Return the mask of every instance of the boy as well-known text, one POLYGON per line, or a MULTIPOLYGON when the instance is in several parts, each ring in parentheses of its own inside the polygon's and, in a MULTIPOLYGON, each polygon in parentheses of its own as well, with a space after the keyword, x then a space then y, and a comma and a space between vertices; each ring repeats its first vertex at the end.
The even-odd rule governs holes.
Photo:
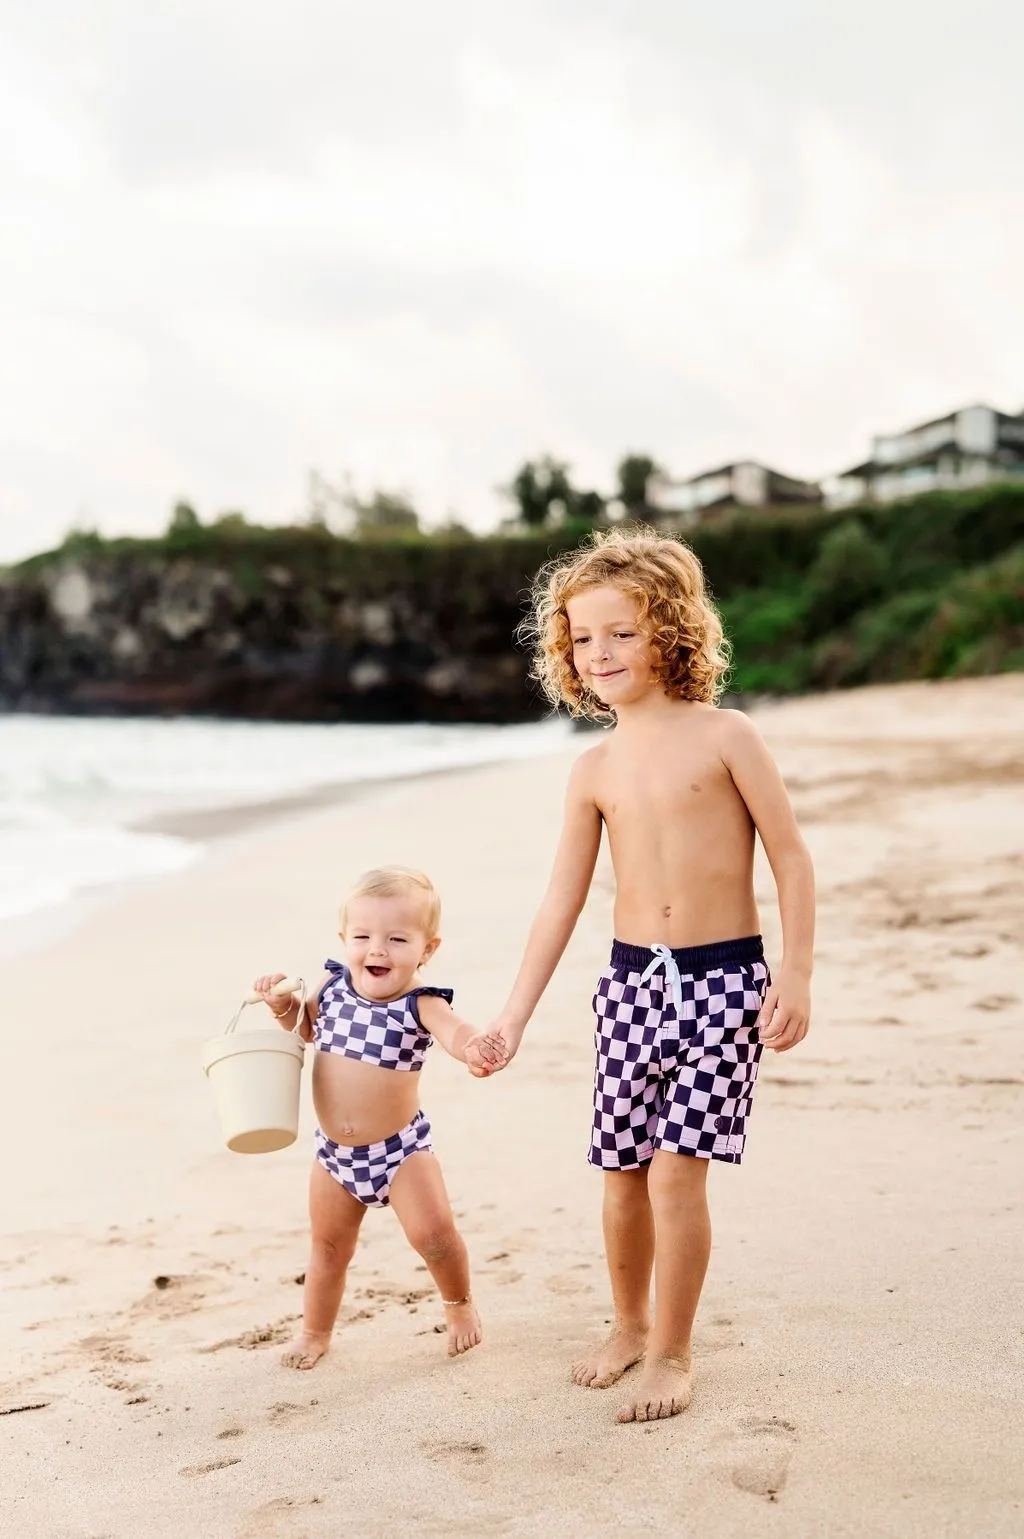
POLYGON ((573 1366, 575 1384, 605 1389, 642 1359, 643 1370, 617 1419, 640 1422, 680 1413, 691 1399, 691 1332, 711 1249, 706 1180, 710 1159, 739 1164, 762 1044, 783 1052, 802 1040, 808 1028, 813 939, 813 871, 778 771, 753 724, 739 712, 715 708, 727 664, 726 645, 696 557, 684 544, 642 530, 610 533, 541 572, 534 596, 535 672, 550 699, 578 715, 614 719, 614 732, 578 760, 570 776, 564 826, 552 874, 508 1002, 487 1035, 495 1068, 510 1061, 573 931, 590 886, 604 826, 608 834, 616 884, 612 959, 596 988, 597 1054, 591 1162, 604 1171, 603 1227, 616 1318, 612 1335, 573 1366), (776 880, 783 932, 780 978, 773 984, 763 958, 753 887, 754 831, 760 835, 776 880), (648 1313, 652 1271, 657 1292, 653 1324, 648 1313))

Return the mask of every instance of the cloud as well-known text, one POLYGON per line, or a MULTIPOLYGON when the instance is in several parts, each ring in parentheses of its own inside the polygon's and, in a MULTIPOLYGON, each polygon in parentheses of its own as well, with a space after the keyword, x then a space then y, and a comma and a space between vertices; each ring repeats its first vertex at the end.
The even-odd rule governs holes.
POLYGON ((158 528, 176 495, 190 495, 206 513, 237 505, 270 520, 299 510, 308 469, 409 489, 432 518, 452 510, 481 527, 499 512, 493 490, 526 454, 550 450, 574 461, 582 478, 606 485, 619 452, 647 448, 681 474, 734 455, 757 455, 796 473, 819 474, 861 454, 868 434, 979 396, 1024 405, 1024 319, 1017 298, 1024 219, 1011 198, 1024 146, 1016 62, 1024 28, 1018 9, 984 0, 975 7, 781 3, 657 4, 650 0, 537 0, 515 9, 439 0, 429 8, 332 0, 176 0, 143 8, 118 0, 27 7, 0 0, 0 131, 19 153, 0 168, 4 231, 0 318, 12 367, 0 389, 0 557, 34 549, 85 516, 107 528, 158 528))

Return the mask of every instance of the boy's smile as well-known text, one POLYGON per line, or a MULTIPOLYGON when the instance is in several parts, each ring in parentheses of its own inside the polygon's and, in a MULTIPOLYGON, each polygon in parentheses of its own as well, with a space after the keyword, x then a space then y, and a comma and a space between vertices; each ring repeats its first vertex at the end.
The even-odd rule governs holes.
POLYGON ((612 706, 626 705, 646 695, 657 679, 648 638, 639 625, 635 603, 628 594, 614 586, 608 585, 584 590, 566 601, 575 670, 603 703, 612 706))

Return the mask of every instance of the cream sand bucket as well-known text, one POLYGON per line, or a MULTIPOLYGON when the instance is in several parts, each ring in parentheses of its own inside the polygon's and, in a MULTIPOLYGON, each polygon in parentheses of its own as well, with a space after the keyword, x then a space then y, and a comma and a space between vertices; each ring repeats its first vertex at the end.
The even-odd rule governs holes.
MULTIPOLYGON (((276 1025, 236 1030, 245 1006, 261 1002, 260 994, 251 993, 243 1000, 224 1033, 205 1042, 202 1052, 203 1069, 213 1088, 225 1141, 232 1152, 261 1153, 283 1149, 295 1141, 298 1131, 300 1082, 305 1047, 296 1030, 289 1032, 276 1025)), ((272 991, 281 997, 297 992, 300 996, 300 1021, 307 994, 302 979, 284 979, 272 991)))

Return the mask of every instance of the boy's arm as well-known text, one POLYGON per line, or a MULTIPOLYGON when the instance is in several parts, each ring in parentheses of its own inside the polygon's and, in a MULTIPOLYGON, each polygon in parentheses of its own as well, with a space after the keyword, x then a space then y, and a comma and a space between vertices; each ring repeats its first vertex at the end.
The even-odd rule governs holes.
POLYGON ((417 1004, 419 1018, 423 1026, 451 1057, 466 1064, 472 1074, 477 1077, 487 1077, 491 1069, 489 1062, 483 1057, 479 1048, 473 1045, 479 1034, 476 1029, 458 1017, 446 1000, 436 995, 423 995, 418 998, 417 1004))
POLYGON ((776 882, 783 935, 783 955, 779 978, 767 992, 759 1023, 764 1044, 782 1052, 801 1041, 808 1031, 810 1010, 810 980, 813 963, 815 896, 814 873, 810 855, 799 831, 782 777, 759 732, 741 712, 723 712, 725 729, 723 759, 749 811, 762 842, 776 882))
POLYGON ((517 1050, 524 1031, 568 943, 588 894, 600 846, 602 819, 594 797, 593 784, 594 757, 602 751, 595 748, 583 754, 573 767, 568 783, 563 828, 548 887, 530 931, 521 966, 506 1004, 491 1028, 491 1034, 500 1036, 507 1047, 507 1063, 517 1050))

